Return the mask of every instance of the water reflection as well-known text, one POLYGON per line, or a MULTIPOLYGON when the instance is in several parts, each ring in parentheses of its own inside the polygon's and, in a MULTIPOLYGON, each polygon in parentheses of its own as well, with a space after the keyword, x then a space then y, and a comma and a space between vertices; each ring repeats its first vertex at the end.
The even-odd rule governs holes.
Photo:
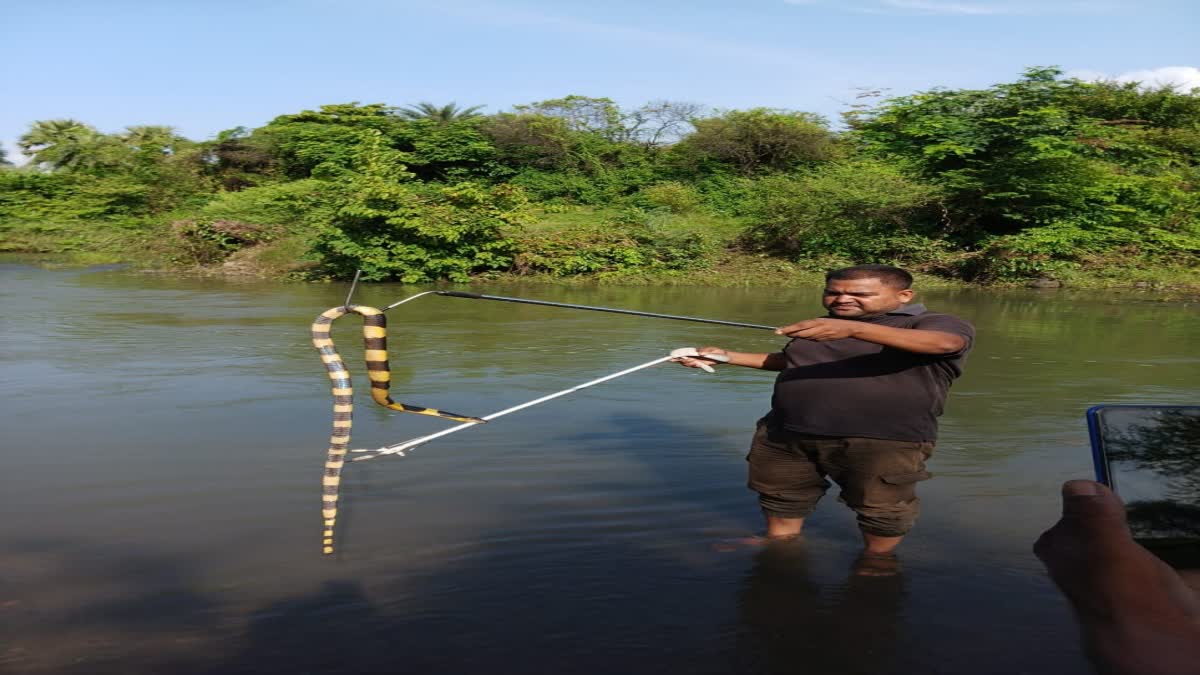
POLYGON ((1103 444, 1115 488, 1126 500, 1130 527, 1135 537, 1177 566, 1200 567, 1200 407, 1165 409, 1143 408, 1108 408, 1101 412, 1103 444))
POLYGON ((849 569, 844 583, 824 586, 810 571, 809 548, 804 539, 770 542, 754 556, 752 568, 746 576, 740 596, 739 611, 752 641, 742 649, 763 655, 763 673, 911 673, 919 660, 912 650, 916 642, 908 636, 904 613, 908 591, 908 579, 896 560, 883 565, 859 559, 849 569))

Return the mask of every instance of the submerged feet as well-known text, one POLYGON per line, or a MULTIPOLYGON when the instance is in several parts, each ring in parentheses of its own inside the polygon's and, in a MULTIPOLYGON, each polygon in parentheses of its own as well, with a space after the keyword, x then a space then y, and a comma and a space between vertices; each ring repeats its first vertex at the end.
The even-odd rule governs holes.
POLYGON ((864 552, 857 558, 852 567, 853 575, 864 577, 889 577, 898 575, 901 570, 899 558, 895 553, 875 554, 864 552))

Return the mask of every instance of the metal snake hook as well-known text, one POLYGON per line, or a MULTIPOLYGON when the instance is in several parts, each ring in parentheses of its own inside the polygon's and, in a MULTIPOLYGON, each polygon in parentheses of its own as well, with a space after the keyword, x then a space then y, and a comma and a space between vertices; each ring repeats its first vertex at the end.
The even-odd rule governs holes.
POLYGON ((350 303, 360 277, 363 270, 357 269, 355 275, 348 293, 343 309, 349 312, 350 303))

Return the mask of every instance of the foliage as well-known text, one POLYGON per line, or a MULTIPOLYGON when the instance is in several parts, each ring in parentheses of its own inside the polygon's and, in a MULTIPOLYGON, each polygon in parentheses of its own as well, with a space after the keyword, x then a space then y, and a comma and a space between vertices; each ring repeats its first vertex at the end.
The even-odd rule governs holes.
POLYGON ((638 214, 633 214, 633 222, 627 217, 597 226, 583 226, 547 232, 524 232, 515 237, 517 252, 512 268, 519 274, 542 273, 558 276, 589 274, 615 274, 638 271, 679 271, 703 266, 712 258, 713 246, 708 238, 696 232, 669 233, 655 230, 642 222, 638 214))
POLYGON ((360 105, 356 102, 347 104, 323 105, 318 110, 277 117, 259 131, 271 148, 283 175, 294 179, 335 175, 350 168, 358 146, 371 130, 390 137, 404 122, 393 114, 393 109, 383 104, 360 105))
POLYGON ((938 241, 935 210, 942 193, 934 186, 907 178, 893 166, 876 161, 862 160, 829 164, 809 174, 768 176, 753 182, 748 207, 753 223, 743 237, 743 245, 795 257, 833 257, 848 261, 910 264, 929 261, 946 249, 946 243, 938 241))
POLYGON ((0 220, 12 220, 60 222, 97 220, 130 222, 132 218, 148 213, 151 188, 127 176, 95 177, 65 173, 46 173, 24 170, 0 172, 0 220))
MULTIPOLYGON (((1097 111, 1096 91, 1104 86, 1060 79, 1057 69, 1030 69, 1019 82, 998 85, 986 90, 936 90, 893 100, 852 120, 867 150, 883 158, 903 158, 919 174, 948 188, 947 204, 953 221, 963 228, 972 227, 979 233, 1004 234, 1030 227, 1068 221, 1084 226, 1117 224, 1130 213, 1119 197, 1128 184, 1125 176, 1161 172, 1165 158, 1117 124, 1084 115, 1082 111, 1097 111)), ((1107 106, 1119 115, 1127 111, 1107 106)))
POLYGON ((321 210, 326 210, 331 190, 328 182, 311 179, 307 179, 252 188, 237 192, 220 192, 198 210, 198 219, 202 221, 227 220, 257 225, 295 227, 303 224, 321 210))
POLYGON ((102 134, 93 127, 72 119, 35 121, 29 130, 19 138, 18 145, 23 153, 30 157, 32 163, 50 170, 101 173, 110 172, 130 163, 132 152, 119 138, 102 134))
POLYGON ((690 185, 676 181, 664 181, 641 189, 638 194, 639 200, 652 208, 656 207, 663 208, 672 213, 679 214, 691 213, 700 208, 703 201, 701 195, 690 185))
POLYGON ((822 117, 809 113, 756 108, 744 111, 729 111, 717 117, 694 120, 695 131, 672 149, 676 160, 695 171, 709 161, 727 165, 741 175, 750 176, 763 172, 784 171, 831 159, 834 153, 833 136, 822 117))
POLYGON ((472 273, 506 269, 511 263, 512 244, 502 236, 502 228, 519 226, 528 219, 527 202, 520 189, 503 185, 491 188, 475 183, 466 182, 450 185, 420 185, 401 163, 401 154, 386 147, 381 132, 367 134, 363 143, 355 149, 352 168, 337 178, 333 186, 333 213, 327 221, 320 222, 313 247, 322 275, 344 277, 361 268, 365 280, 394 279, 408 283, 445 279, 464 282, 472 273))
POLYGON ((875 109, 859 111, 848 117, 856 138, 867 153, 906 168, 913 175, 942 186, 951 240, 971 252, 957 273, 976 279, 1003 279, 1056 274, 1116 252, 1152 260, 1174 255, 1194 256, 1193 244, 1198 229, 1196 152, 1200 145, 1200 92, 1184 94, 1163 87, 1146 89, 1136 84, 1090 83, 1067 79, 1055 68, 1034 68, 1018 81, 980 90, 935 90, 887 101, 875 109))
POLYGON ((935 90, 855 107, 845 116, 850 131, 834 133, 816 114, 759 108, 712 113, 696 104, 660 100, 624 110, 610 99, 575 95, 517 106, 510 112, 483 116, 478 107, 342 103, 280 116, 259 129, 234 128, 197 143, 162 125, 131 126, 109 135, 75 119, 35 121, 18 145, 33 161, 19 168, 8 167, 0 147, 0 223, 8 250, 81 250, 103 240, 132 254, 156 234, 152 253, 211 265, 240 250, 239 260, 273 259, 272 269, 287 270, 305 253, 319 275, 344 277, 361 267, 371 279, 461 280, 486 270, 636 276, 643 272, 701 279, 719 244, 753 250, 751 269, 799 271, 840 262, 891 262, 934 273, 991 283, 1041 276, 1143 279, 1147 271, 1200 266, 1200 91, 1067 79, 1055 68, 1034 68, 1015 81, 983 89, 935 90), (523 230, 532 202, 545 216, 534 231, 523 230))
POLYGON ((575 95, 570 95, 564 98, 547 100, 513 107, 518 114, 536 116, 560 120, 565 128, 571 131, 595 134, 612 141, 620 140, 625 136, 619 107, 610 98, 597 98, 575 95))
POLYGON ((1067 223, 1030 229, 1021 233, 993 237, 983 242, 976 253, 961 257, 953 271, 957 276, 974 281, 999 281, 1032 277, 1057 277, 1077 267, 1118 268, 1145 264, 1194 266, 1200 262, 1200 227, 1188 233, 1171 232, 1160 228, 1150 228, 1143 232, 1112 226, 1084 229, 1067 223))
POLYGON ((281 171, 275 154, 273 145, 264 133, 255 133, 243 126, 221 131, 214 140, 199 144, 189 158, 197 167, 198 172, 211 177, 222 190, 234 191, 263 184, 277 180, 281 171))
POLYGON ((441 106, 428 102, 422 102, 396 110, 398 117, 409 120, 427 120, 442 124, 474 118, 480 116, 479 110, 485 107, 481 105, 472 106, 465 108, 459 106, 454 102, 441 106))
POLYGON ((475 115, 453 120, 417 119, 398 126, 392 133, 390 141, 393 148, 403 151, 406 165, 417 179, 446 181, 480 179, 502 176, 507 173, 496 160, 497 151, 492 142, 481 130, 481 117, 475 115))
POLYGON ((282 229, 230 220, 204 220, 186 219, 172 222, 171 230, 176 240, 176 261, 191 264, 211 264, 222 261, 230 254, 247 246, 268 242, 278 237, 282 229))

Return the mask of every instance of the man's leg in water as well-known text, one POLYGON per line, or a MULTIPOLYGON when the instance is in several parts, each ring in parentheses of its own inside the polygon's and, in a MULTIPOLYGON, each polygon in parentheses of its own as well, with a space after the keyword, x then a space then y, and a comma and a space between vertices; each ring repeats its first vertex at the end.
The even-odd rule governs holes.
POLYGON ((845 438, 841 446, 820 456, 821 465, 841 488, 839 499, 855 510, 864 545, 863 556, 891 556, 913 526, 919 513, 920 500, 916 497, 916 483, 931 477, 925 469, 925 462, 933 452, 933 443, 861 438, 845 438))
POLYGON ((777 516, 766 513, 767 533, 767 537, 772 538, 782 538, 798 536, 801 533, 805 519, 803 518, 792 518, 777 516))
POLYGON ((748 487, 759 494, 759 503, 766 519, 768 538, 794 537, 800 534, 806 517, 811 514, 829 486, 817 462, 811 445, 832 442, 823 440, 813 440, 778 430, 769 430, 764 422, 760 420, 747 459, 749 466, 748 487))
POLYGON ((903 541, 903 536, 897 536, 887 537, 873 534, 863 531, 862 535, 864 542, 864 554, 875 556, 883 556, 890 555, 899 545, 903 541))

